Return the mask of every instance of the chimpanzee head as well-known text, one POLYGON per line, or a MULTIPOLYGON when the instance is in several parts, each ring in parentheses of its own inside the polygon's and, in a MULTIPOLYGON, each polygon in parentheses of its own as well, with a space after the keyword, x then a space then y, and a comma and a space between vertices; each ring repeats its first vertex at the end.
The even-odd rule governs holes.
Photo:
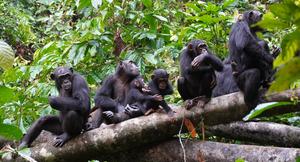
POLYGON ((208 48, 206 44, 203 40, 192 40, 192 41, 188 43, 187 47, 189 51, 189 52, 192 56, 192 58, 197 57, 197 56, 202 54, 207 53, 208 49, 206 48, 208 48))
POLYGON ((71 91, 72 89, 72 81, 73 73, 73 69, 68 67, 57 67, 55 70, 50 76, 52 80, 55 80, 56 86, 60 92, 61 88, 62 89, 66 91, 71 91))
POLYGON ((243 20, 244 20, 250 25, 255 24, 260 21, 262 20, 263 14, 258 11, 254 10, 250 10, 252 11, 246 11, 243 15, 243 20))
POLYGON ((126 61, 120 61, 117 68, 117 73, 120 74, 126 74, 126 76, 131 77, 135 77, 140 75, 139 69, 135 63, 133 61, 129 60, 124 60, 126 61))
POLYGON ((162 69, 157 69, 153 72, 153 76, 152 74, 151 78, 160 90, 164 90, 168 88, 167 86, 168 86, 169 75, 166 70, 162 69))

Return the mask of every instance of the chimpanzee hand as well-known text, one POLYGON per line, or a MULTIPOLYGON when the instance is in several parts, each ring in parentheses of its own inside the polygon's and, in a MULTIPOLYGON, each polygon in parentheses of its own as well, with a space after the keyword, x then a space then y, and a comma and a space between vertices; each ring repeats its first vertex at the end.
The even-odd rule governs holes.
POLYGON ((135 117, 143 115, 142 114, 142 113, 140 109, 137 105, 127 105, 125 108, 125 113, 131 117, 135 117))
POLYGON ((153 96, 155 101, 162 101, 163 99, 164 98, 160 95, 156 94, 154 95, 153 96))
POLYGON ((205 54, 202 54, 194 58, 194 59, 191 63, 192 68, 195 69, 199 69, 200 66, 206 58, 207 56, 206 52, 205 54))
POLYGON ((111 111, 104 111, 103 114, 104 118, 108 119, 112 119, 114 117, 114 113, 111 111))
POLYGON ((273 57, 275 58, 280 54, 281 50, 281 48, 277 47, 276 47, 271 51, 273 52, 271 52, 273 57))
POLYGON ((272 64, 273 64, 274 59, 272 55, 270 54, 265 54, 264 57, 264 59, 267 63, 272 64))
POLYGON ((62 147, 67 141, 71 139, 71 136, 66 133, 64 133, 62 134, 57 137, 56 138, 54 142, 53 146, 58 147, 62 147))

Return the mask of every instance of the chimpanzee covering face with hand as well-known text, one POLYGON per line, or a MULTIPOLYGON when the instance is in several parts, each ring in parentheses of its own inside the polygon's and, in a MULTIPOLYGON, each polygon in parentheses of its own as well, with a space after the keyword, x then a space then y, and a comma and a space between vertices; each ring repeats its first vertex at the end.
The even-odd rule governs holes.
POLYGON ((57 88, 59 92, 59 96, 53 97, 55 96, 49 96, 49 103, 52 108, 59 111, 59 115, 49 115, 42 117, 35 122, 29 129, 27 133, 23 138, 19 147, 21 148, 30 146, 33 141, 38 137, 42 130, 48 131, 58 135, 54 142, 53 146, 59 147, 63 146, 66 142, 75 136, 81 133, 85 126, 90 109, 90 105, 89 90, 88 86, 85 80, 82 76, 78 74, 73 72, 72 68, 64 67, 58 67, 51 75, 51 79, 53 79, 57 88))
POLYGON ((220 59, 218 58, 210 52, 206 44, 203 40, 192 40, 183 51, 180 57, 180 65, 181 77, 177 80, 178 86, 178 91, 181 96, 183 100, 188 100, 187 105, 188 109, 195 105, 198 101, 202 100, 206 103, 212 95, 212 91, 216 84, 216 80, 215 71, 223 71, 223 65, 220 59))

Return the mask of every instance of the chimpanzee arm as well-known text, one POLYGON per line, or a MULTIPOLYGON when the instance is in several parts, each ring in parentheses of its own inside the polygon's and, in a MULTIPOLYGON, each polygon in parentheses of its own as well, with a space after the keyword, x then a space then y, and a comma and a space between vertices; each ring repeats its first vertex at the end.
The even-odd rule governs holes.
POLYGON ((187 73, 190 74, 200 73, 210 71, 212 70, 212 66, 208 65, 202 65, 198 68, 192 68, 192 67, 190 64, 189 67, 186 68, 187 73))
POLYGON ((247 54, 250 54, 260 59, 266 60, 268 63, 272 63, 273 61, 273 57, 266 52, 264 48, 260 45, 259 45, 257 40, 255 39, 248 26, 248 24, 243 23, 239 23, 239 27, 235 30, 234 38, 237 50, 240 51, 246 50, 247 54))
POLYGON ((79 100, 75 99, 71 97, 49 97, 49 103, 51 106, 53 108, 60 111, 68 111, 73 110, 78 111, 82 111, 82 107, 83 108, 79 100))
POLYGON ((156 98, 151 95, 142 94, 139 90, 135 89, 131 89, 129 93, 130 97, 131 95, 135 101, 139 101, 150 100, 156 100, 154 99, 156 98))
POLYGON ((205 56, 205 60, 204 61, 211 65, 216 71, 222 71, 224 67, 222 61, 218 58, 212 54, 208 54, 205 56))
POLYGON ((97 107, 101 107, 110 110, 115 110, 117 106, 117 102, 113 99, 112 100, 113 90, 114 86, 113 85, 115 82, 113 75, 111 75, 104 81, 100 89, 97 90, 94 100, 95 102, 95 106, 97 107))
POLYGON ((246 50, 247 54, 251 54, 260 59, 264 60, 269 63, 272 63, 273 62, 273 58, 272 55, 267 53, 264 48, 260 46, 257 42, 254 41, 250 43, 245 47, 245 52, 246 50))
POLYGON ((162 106, 165 111, 168 112, 172 110, 169 106, 165 101, 166 100, 163 100, 159 102, 159 105, 162 106))

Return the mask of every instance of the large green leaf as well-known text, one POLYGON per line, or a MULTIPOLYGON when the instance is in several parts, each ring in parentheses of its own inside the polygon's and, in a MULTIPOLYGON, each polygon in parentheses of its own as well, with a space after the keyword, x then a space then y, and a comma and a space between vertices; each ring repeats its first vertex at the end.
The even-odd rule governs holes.
POLYGON ((11 47, 6 43, 4 41, 0 41, 0 67, 1 67, 6 70, 7 69, 11 68, 13 64, 14 60, 14 57, 15 55, 11 47))
POLYGON ((300 70, 299 72, 300 66, 300 58, 293 58, 292 60, 287 63, 283 65, 284 66, 279 68, 281 69, 277 72, 276 76, 277 76, 275 81, 272 84, 269 90, 271 92, 277 91, 281 91, 287 89, 289 89, 291 84, 296 81, 300 79, 300 70))
POLYGON ((152 1, 150 0, 142 0, 142 2, 146 7, 151 8, 152 6, 152 1))
POLYGON ((263 16, 263 20, 256 24, 265 29, 275 30, 276 28, 277 30, 280 29, 284 29, 290 26, 289 25, 287 22, 284 22, 280 19, 275 18, 274 13, 273 15, 271 12, 267 13, 263 16))
POLYGON ((0 97, 1 95, 0 100, 0 105, 2 105, 2 104, 12 100, 13 99, 15 95, 14 96, 14 91, 11 89, 4 86, 0 86, 0 97))
POLYGON ((291 102, 269 102, 271 103, 266 103, 260 104, 245 117, 244 118, 243 120, 247 121, 252 119, 258 116, 264 112, 265 111, 279 106, 286 105, 292 105, 295 103, 291 102))
POLYGON ((21 139, 23 134, 22 134, 21 130, 17 127, 12 125, 4 124, 1 123, 0 126, 0 136, 1 136, 7 139, 14 140, 19 140, 21 139))
POLYGON ((300 34, 300 30, 297 30, 293 32, 286 35, 285 36, 282 41, 281 44, 282 52, 276 59, 274 63, 275 66, 278 66, 282 64, 286 63, 292 58, 293 58, 296 52, 300 47, 300 39, 299 41, 300 34))

